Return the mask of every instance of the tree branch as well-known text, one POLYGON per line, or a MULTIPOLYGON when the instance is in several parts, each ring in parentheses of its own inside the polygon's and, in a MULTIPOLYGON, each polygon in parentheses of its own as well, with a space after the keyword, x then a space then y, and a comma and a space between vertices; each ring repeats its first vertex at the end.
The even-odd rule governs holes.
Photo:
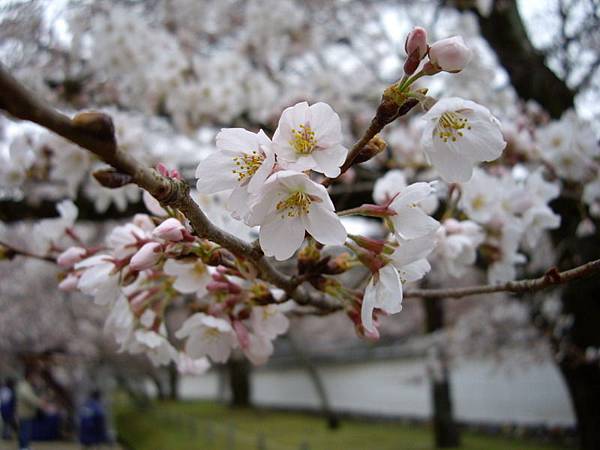
POLYGON ((18 119, 32 121, 50 130, 95 154, 118 171, 131 176, 134 183, 149 192, 164 206, 169 206, 180 210, 189 220, 197 235, 220 245, 238 256, 251 260, 258 270, 260 277, 285 291, 300 304, 312 304, 313 298, 292 278, 278 271, 265 257, 262 250, 213 225, 191 197, 189 186, 184 182, 162 176, 154 169, 146 167, 118 147, 111 118, 104 113, 81 113, 71 119, 38 99, 16 80, 0 64, 0 108, 18 119))
POLYGON ((555 268, 551 268, 542 276, 538 278, 507 282, 503 284, 487 285, 480 285, 460 288, 438 289, 416 289, 405 292, 404 297, 408 298, 412 297, 442 299, 447 298, 460 298, 473 295, 503 292, 523 293, 540 291, 549 287, 564 284, 593 275, 600 273, 600 259, 598 259, 565 271, 560 272, 555 268))
POLYGON ((0 240, 0 260, 12 260, 17 256, 21 256, 53 263, 56 263, 56 261, 53 257, 35 254, 28 251, 16 248, 0 240))
POLYGON ((347 171, 355 162, 365 147, 374 136, 382 131, 385 126, 400 117, 407 114, 413 108, 418 104, 418 100, 414 99, 408 99, 399 107, 393 100, 383 97, 381 102, 377 109, 376 113, 369 126, 362 136, 353 146, 349 152, 347 157, 340 170, 340 175, 335 178, 326 178, 320 183, 325 187, 329 186, 332 182, 347 171))

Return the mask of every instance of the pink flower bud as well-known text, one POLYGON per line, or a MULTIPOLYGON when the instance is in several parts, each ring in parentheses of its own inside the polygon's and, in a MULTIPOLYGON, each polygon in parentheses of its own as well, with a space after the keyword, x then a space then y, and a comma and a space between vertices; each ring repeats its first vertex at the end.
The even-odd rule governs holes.
POLYGON ((143 245, 133 256, 130 261, 130 267, 134 270, 140 271, 148 269, 152 267, 157 263, 160 258, 161 254, 161 244, 154 242, 150 242, 143 245))
POLYGON ((79 247, 70 247, 58 256, 57 261, 58 265, 63 268, 70 268, 83 259, 86 254, 86 249, 79 247))
POLYGON ((154 229, 152 234, 156 237, 162 239, 175 242, 183 239, 185 227, 181 223, 180 221, 174 218, 169 218, 161 223, 161 224, 154 229))
POLYGON ((79 280, 79 276, 73 273, 70 273, 59 283, 58 288, 62 291, 69 292, 74 291, 77 289, 77 285, 79 280))
POLYGON ((244 324, 241 321, 235 320, 232 325, 237 337, 239 345, 243 349, 248 349, 250 342, 250 338, 248 330, 244 324))
POLYGON ((429 49, 429 57, 432 64, 440 69, 440 70, 448 72, 460 72, 467 64, 471 58, 471 50, 466 46, 462 37, 458 36, 455 36, 435 42, 429 49))
POLYGON ((408 35, 405 42, 405 50, 409 58, 414 52, 419 61, 426 55, 428 50, 427 37, 427 33, 425 29, 421 27, 415 27, 408 35))

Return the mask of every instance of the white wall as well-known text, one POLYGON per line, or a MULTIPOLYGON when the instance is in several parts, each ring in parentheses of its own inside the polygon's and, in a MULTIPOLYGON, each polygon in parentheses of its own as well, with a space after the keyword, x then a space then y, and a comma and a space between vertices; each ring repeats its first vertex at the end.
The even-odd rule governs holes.
MULTIPOLYGON (((459 420, 474 422, 573 425, 574 418, 565 386, 556 368, 548 362, 531 367, 514 369, 510 372, 494 365, 491 361, 464 361, 452 369, 452 389, 456 414, 459 420)), ((424 359, 401 359, 389 361, 376 361, 319 367, 332 407, 341 411, 426 418, 430 416, 429 384, 426 376, 424 359)), ((253 398, 256 405, 267 406, 310 408, 318 408, 319 404, 315 390, 306 371, 300 368, 264 368, 254 370, 252 380, 253 398)), ((187 377, 182 380, 181 389, 182 398, 217 398, 219 394, 218 374, 213 371, 202 377, 187 377)))

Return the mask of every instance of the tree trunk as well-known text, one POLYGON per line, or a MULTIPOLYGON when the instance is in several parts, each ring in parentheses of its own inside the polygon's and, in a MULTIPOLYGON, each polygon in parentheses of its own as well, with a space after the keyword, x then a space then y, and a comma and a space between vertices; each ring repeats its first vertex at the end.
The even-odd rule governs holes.
POLYGON ((561 364, 560 368, 569 390, 577 422, 580 447, 583 450, 595 450, 600 449, 600 368, 596 363, 595 365, 589 364, 574 366, 567 364, 561 364))
MULTIPOLYGON (((437 448, 452 448, 459 447, 460 443, 460 434, 458 426, 454 418, 450 385, 450 380, 446 354, 444 348, 438 348, 435 357, 438 359, 440 370, 434 370, 431 387, 433 422, 435 444, 437 448)), ((444 325, 444 307, 443 300, 439 299, 424 299, 423 303, 425 311, 426 329, 427 333, 433 333, 442 329, 444 325)))
POLYGON ((331 407, 325 386, 316 366, 311 359, 294 340, 291 334, 288 334, 288 340, 290 346, 298 358, 302 365, 306 368, 321 404, 321 411, 324 417, 327 417, 328 429, 336 429, 340 427, 340 421, 338 416, 334 410, 331 407))
POLYGON ((484 37, 496 54, 501 64, 507 71, 512 84, 521 99, 528 100, 535 100, 554 118, 560 117, 564 111, 574 106, 575 93, 550 69, 546 65, 544 55, 535 49, 528 36, 519 12, 516 0, 495 0, 491 13, 487 16, 483 16, 474 10, 477 15, 481 32, 484 37))
POLYGON ((179 399, 179 373, 176 364, 172 361, 168 368, 169 382, 169 399, 175 401, 179 399))
POLYGON ((249 362, 244 358, 231 357, 227 363, 231 395, 230 404, 234 407, 240 407, 242 408, 251 406, 251 393, 250 372, 251 370, 249 362))

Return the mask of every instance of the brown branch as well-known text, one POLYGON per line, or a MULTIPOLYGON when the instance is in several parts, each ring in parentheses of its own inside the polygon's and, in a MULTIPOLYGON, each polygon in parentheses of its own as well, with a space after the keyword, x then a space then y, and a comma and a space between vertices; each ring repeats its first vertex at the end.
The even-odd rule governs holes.
POLYGON ((17 256, 21 256, 53 263, 56 263, 56 259, 50 256, 40 255, 35 254, 28 251, 16 248, 0 240, 0 260, 12 260, 17 256))
POLYGON ((554 286, 564 284, 593 275, 600 274, 600 259, 598 259, 565 271, 560 272, 555 268, 551 268, 542 276, 538 278, 507 282, 508 283, 489 285, 480 285, 460 288, 438 289, 416 289, 405 292, 403 297, 408 298, 412 297, 437 299, 452 298, 460 298, 473 295, 503 292, 521 293, 534 292, 539 291, 554 286))
POLYGON ((284 290, 300 304, 320 304, 299 285, 297 281, 276 269, 265 257, 262 250, 213 225, 191 197, 189 187, 185 182, 165 177, 153 169, 145 166, 118 147, 111 118, 106 114, 94 112, 78 114, 72 119, 54 109, 42 101, 38 99, 16 80, 0 65, 0 108, 19 119, 36 123, 93 153, 118 171, 131 176, 134 183, 149 192, 163 205, 179 209, 189 220, 197 235, 220 245, 238 256, 251 260, 257 268, 261 278, 284 290))
POLYGON ((407 114, 413 108, 418 104, 418 100, 414 99, 408 99, 399 107, 396 102, 384 96, 369 126, 362 136, 353 146, 349 152, 344 164, 342 165, 340 175, 335 178, 326 178, 320 183, 326 187, 330 185, 353 165, 365 147, 374 136, 382 131, 385 126, 400 117, 407 114))

